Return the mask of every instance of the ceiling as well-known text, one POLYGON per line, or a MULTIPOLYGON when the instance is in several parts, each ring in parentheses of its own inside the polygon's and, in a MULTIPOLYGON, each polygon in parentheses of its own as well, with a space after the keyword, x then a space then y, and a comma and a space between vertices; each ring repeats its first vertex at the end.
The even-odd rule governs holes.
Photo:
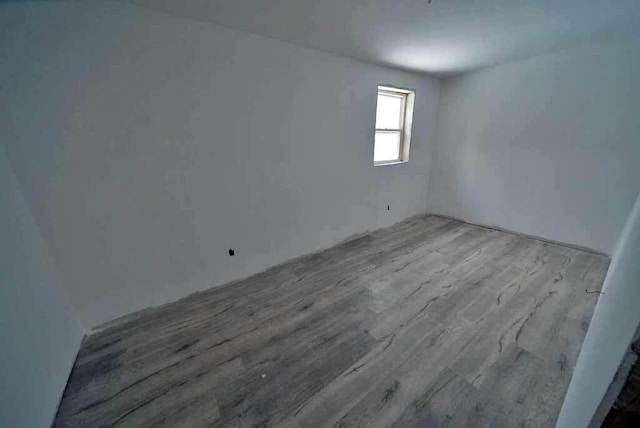
POLYGON ((303 46, 390 66, 441 75, 455 74, 550 51, 608 32, 632 30, 640 17, 640 0, 430 0, 390 0, 129 0, 135 4, 179 16, 214 23, 225 27, 253 33, 303 46))

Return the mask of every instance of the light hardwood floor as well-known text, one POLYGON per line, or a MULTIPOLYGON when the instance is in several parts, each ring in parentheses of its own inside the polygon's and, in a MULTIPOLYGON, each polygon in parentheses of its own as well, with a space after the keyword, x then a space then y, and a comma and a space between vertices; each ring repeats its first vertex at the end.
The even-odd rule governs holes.
POLYGON ((600 290, 609 262, 608 257, 435 216, 420 216, 319 253, 275 267, 265 272, 117 322, 84 340, 61 404, 54 427, 263 426, 306 427, 327 426, 396 427, 553 427, 598 296, 584 290, 600 290))

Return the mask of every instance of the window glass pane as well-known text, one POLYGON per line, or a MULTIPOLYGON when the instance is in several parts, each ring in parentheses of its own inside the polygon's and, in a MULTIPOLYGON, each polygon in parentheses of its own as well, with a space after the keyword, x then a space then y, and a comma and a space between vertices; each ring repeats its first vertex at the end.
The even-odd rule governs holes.
POLYGON ((400 129, 401 127, 400 121, 403 101, 403 97, 389 95, 382 93, 378 93, 376 119, 376 128, 391 129, 400 129))
POLYGON ((374 162, 395 161, 400 160, 400 132, 376 131, 374 149, 374 162))

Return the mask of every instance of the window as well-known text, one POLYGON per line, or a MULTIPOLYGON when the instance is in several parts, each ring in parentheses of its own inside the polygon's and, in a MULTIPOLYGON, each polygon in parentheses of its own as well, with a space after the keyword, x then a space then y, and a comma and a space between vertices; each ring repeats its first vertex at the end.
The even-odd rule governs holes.
POLYGON ((408 162, 415 91, 384 86, 378 86, 374 150, 374 166, 408 162))

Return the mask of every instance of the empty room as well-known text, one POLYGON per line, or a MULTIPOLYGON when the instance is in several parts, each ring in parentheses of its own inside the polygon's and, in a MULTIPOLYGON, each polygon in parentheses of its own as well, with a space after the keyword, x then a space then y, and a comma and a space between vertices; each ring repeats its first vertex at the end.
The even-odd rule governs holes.
POLYGON ((0 346, 0 427, 517 427, 640 427, 640 2, 576 0, 11 0, 0 2, 0 346))

